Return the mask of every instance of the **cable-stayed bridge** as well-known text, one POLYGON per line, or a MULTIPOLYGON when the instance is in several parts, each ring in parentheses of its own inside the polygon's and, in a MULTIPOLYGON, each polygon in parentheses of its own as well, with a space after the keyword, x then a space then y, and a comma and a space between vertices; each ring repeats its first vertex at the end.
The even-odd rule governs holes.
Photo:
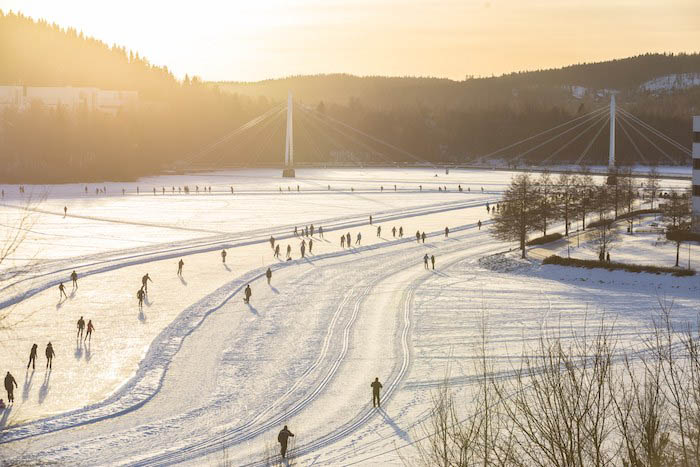
MULTIPOLYGON (((445 160, 402 146, 401 142, 391 142, 331 115, 324 111, 295 101, 290 93, 287 101, 274 106, 261 115, 238 127, 185 158, 180 165, 183 169, 204 168, 208 169, 238 166, 240 160, 253 161, 253 165, 268 166, 280 166, 284 162, 284 176, 294 176, 294 166, 390 166, 409 165, 435 167, 445 167, 453 165, 486 165, 495 163, 509 167, 528 165, 607 165, 612 168, 621 165, 689 165, 691 160, 690 144, 686 145, 671 138, 617 104, 613 95, 610 104, 576 116, 568 120, 483 154, 470 154, 445 160)), ((513 140, 509 135, 503 134, 503 141, 513 140)))

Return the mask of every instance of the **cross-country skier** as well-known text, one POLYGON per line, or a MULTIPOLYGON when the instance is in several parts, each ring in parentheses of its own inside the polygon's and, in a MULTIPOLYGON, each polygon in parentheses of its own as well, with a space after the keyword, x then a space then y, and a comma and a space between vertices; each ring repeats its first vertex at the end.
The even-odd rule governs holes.
POLYGON ((38 347, 36 343, 34 343, 30 351, 29 361, 27 366, 27 370, 31 364, 33 370, 34 368, 35 370, 35 363, 37 355, 37 349, 38 347))
POLYGON ((226 250, 223 250, 221 251, 222 263, 225 263, 227 254, 226 250))
POLYGON ((362 239, 361 233, 358 232, 356 239, 356 240, 355 244, 357 245, 361 245, 361 237, 362 239))
POLYGON ((286 424, 283 429, 279 432, 278 437, 278 442, 280 443, 281 453, 281 457, 285 459, 286 455, 288 442, 288 437, 294 437, 294 435, 288 428, 286 424))
POLYGON ((78 331, 77 332, 77 339, 79 339, 84 336, 83 335, 85 324, 85 320, 84 322, 83 316, 81 316, 77 323, 77 327, 78 331))
POLYGON ((431 259, 432 267, 433 271, 435 268, 435 256, 433 255, 432 254, 430 259, 431 259))
POLYGON ((54 358, 55 354, 51 342, 49 342, 45 350, 45 354, 47 359, 47 365, 46 363, 47 368, 52 369, 52 359, 54 358))
POLYGON ((427 269, 428 269, 428 262, 429 258, 427 254, 427 252, 424 256, 424 268, 427 269))
POLYGON ((143 287, 141 288, 140 288, 136 295, 138 300, 139 309, 142 309, 144 300, 145 294, 143 287))
POLYGON ((268 268, 265 275, 266 275, 267 281, 269 286, 271 282, 272 272, 270 268, 268 268))
POLYGON ((59 285, 59 297, 60 299, 63 297, 67 299, 68 298, 65 292, 65 287, 62 282, 59 285))
POLYGON ((9 371, 8 371, 4 380, 4 385, 6 390, 8 394, 8 403, 13 403, 14 399, 13 392, 17 385, 16 381, 9 371))
POLYGON ((449 229, 446 225, 445 230, 445 237, 447 238, 449 235, 449 229))
POLYGON ((78 288, 78 284, 77 282, 78 276, 75 270, 73 270, 70 276, 70 277, 72 281, 73 288, 77 289, 78 288))
POLYGON ((373 396, 373 406, 376 407, 380 407, 380 391, 383 387, 381 383, 379 381, 377 376, 374 381, 371 384, 373 396))
POLYGON ((177 275, 182 275, 183 265, 184 267, 184 262, 181 258, 178 263, 177 275))

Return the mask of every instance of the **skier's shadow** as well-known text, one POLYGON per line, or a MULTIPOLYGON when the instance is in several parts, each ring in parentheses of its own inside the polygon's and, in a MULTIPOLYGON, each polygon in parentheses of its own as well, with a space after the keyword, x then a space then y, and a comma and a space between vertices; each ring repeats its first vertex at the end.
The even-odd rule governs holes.
POLYGON ((270 289, 276 294, 279 294, 279 290, 273 286, 269 285, 270 289))
POLYGON ((251 305, 250 303, 246 303, 249 309, 254 315, 259 316, 259 314, 256 308, 251 305))
POLYGON ((82 345, 82 341, 78 338, 76 342, 76 348, 74 354, 76 360, 80 360, 82 358, 83 352, 82 345))
MULTIPOLYGON (((22 394, 22 398, 25 402, 28 399, 30 390, 31 389, 32 381, 35 371, 35 369, 32 369, 31 374, 30 372, 28 378, 26 373, 25 376, 25 380, 23 386, 22 394)), ((28 368, 27 371, 28 373, 28 368)))
POLYGON ((410 437, 406 431, 402 429, 391 419, 383 408, 379 408, 378 410, 383 417, 386 423, 393 428, 397 435, 403 440, 407 442, 410 442, 410 437))
POLYGON ((145 323, 146 319, 146 317, 143 311, 144 310, 140 310, 138 316, 139 321, 142 321, 140 322, 145 323))
POLYGON ((229 272, 231 272, 231 270, 228 265, 224 263, 224 268, 229 272))
POLYGON ((69 299, 73 299, 74 298, 76 293, 76 289, 73 289, 71 292, 70 296, 69 294, 69 299))
POLYGON ((12 408, 8 406, 2 411, 2 415, 0 418, 0 430, 4 429, 6 426, 8 422, 9 416, 12 409, 12 408))
POLYGON ((189 284, 187 282, 182 275, 180 275, 179 278, 182 284, 186 286, 189 284))
POLYGON ((49 386, 51 375, 52 370, 50 368, 45 375, 45 377, 42 386, 40 387, 39 394, 39 398, 38 400, 39 404, 42 404, 46 398, 48 394, 49 390, 49 386))
POLYGON ((60 309, 63 305, 65 300, 62 297, 60 300, 59 298, 59 302, 56 305, 56 309, 60 309))
POLYGON ((155 302, 152 302, 149 300, 147 294, 144 298, 144 304, 148 307, 149 307, 155 302))
POLYGON ((431 270, 432 273, 439 276, 444 277, 449 277, 448 275, 443 272, 436 270, 431 270))

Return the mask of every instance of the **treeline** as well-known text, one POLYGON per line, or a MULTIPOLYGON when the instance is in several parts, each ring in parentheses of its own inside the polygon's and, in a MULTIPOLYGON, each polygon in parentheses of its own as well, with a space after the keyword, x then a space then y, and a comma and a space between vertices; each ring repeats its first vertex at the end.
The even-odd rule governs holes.
MULTIPOLYGON (((238 126, 269 109, 272 104, 267 99, 223 94, 194 78, 178 82, 166 68, 153 66, 136 53, 87 37, 73 29, 64 29, 44 21, 36 21, 18 14, 0 12, 0 85, 55 86, 85 86, 117 90, 135 90, 139 92, 139 106, 112 115, 80 109, 72 113, 63 108, 47 108, 35 101, 25 110, 10 107, 0 111, 0 154, 3 166, 0 172, 0 183, 38 183, 132 179, 178 166, 179 162, 238 126)), ((229 163, 240 155, 231 148, 222 148, 229 163)))

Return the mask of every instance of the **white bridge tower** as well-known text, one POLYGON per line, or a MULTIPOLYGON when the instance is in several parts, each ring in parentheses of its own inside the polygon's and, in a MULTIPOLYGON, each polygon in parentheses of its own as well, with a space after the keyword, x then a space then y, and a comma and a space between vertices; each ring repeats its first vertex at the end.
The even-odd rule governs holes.
POLYGON ((295 178, 295 173, 293 161, 293 101, 291 91, 288 95, 287 114, 286 141, 285 146, 285 164, 282 176, 288 178, 295 178))
POLYGON ((615 170, 615 128, 616 102, 614 93, 611 97, 610 108, 610 132, 609 155, 609 161, 608 168, 610 172, 615 170))

